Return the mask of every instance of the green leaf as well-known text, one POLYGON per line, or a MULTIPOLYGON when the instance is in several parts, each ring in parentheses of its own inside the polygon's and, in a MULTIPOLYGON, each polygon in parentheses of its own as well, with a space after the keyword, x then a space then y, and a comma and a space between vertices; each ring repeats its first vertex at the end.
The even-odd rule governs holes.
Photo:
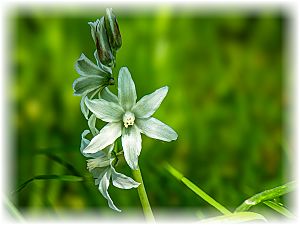
POLYGON ((176 178, 183 183, 191 190, 199 196, 208 203, 225 215, 231 215, 232 213, 226 208, 222 205, 216 201, 202 190, 197 186, 189 180, 183 176, 180 172, 175 169, 175 168, 168 164, 165 165, 166 169, 176 178))
POLYGON ((258 220, 262 220, 266 222, 268 222, 267 221, 264 216, 263 216, 260 214, 252 212, 236 212, 238 213, 233 213, 229 215, 227 215, 219 216, 202 220, 201 219, 201 223, 215 223, 220 222, 233 224, 231 223, 239 223, 253 221, 258 220))
POLYGON ((76 182, 85 180, 83 178, 83 177, 76 176, 70 175, 38 175, 36 176, 31 178, 23 183, 14 191, 11 193, 13 194, 20 191, 24 188, 31 182, 35 180, 56 180, 65 181, 76 182))
POLYGON ((278 197, 286 194, 294 190, 295 188, 295 182, 293 181, 278 187, 264 191, 255 195, 248 199, 243 202, 235 211, 235 212, 239 212, 246 211, 252 207, 253 206, 265 201, 271 200, 278 197))
POLYGON ((44 151, 39 151, 35 154, 39 154, 47 156, 49 159, 54 161, 58 163, 67 169, 72 173, 72 175, 80 176, 80 174, 74 166, 68 162, 64 160, 56 155, 51 153, 52 152, 44 151))
POLYGON ((277 203, 272 201, 265 201, 264 204, 281 214, 287 217, 287 218, 294 219, 296 218, 295 215, 292 214, 289 210, 277 203))

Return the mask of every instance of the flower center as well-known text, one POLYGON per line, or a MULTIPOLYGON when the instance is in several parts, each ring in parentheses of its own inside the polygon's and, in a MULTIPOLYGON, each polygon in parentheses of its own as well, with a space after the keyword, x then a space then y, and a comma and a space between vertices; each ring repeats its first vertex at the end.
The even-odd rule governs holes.
POLYGON ((133 113, 128 111, 124 114, 123 119, 123 120, 125 128, 128 128, 129 125, 133 125, 135 120, 135 117, 133 113))

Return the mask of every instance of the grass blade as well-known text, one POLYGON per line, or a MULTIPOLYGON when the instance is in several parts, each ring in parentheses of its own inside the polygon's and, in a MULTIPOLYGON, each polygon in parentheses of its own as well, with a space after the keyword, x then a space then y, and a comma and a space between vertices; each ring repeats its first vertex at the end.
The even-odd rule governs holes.
POLYGON ((85 180, 83 178, 83 177, 76 176, 70 175, 38 175, 32 178, 31 178, 23 183, 14 191, 11 193, 13 194, 20 191, 24 188, 31 182, 35 180, 56 180, 65 181, 76 182, 85 180))
POLYGON ((262 192, 257 194, 246 200, 234 211, 237 212, 241 212, 246 211, 252 207, 253 206, 265 201, 271 200, 278 197, 288 193, 294 190, 295 188, 295 182, 293 181, 278 187, 268 190, 262 192))
POLYGON ((251 221, 262 220, 266 222, 268 222, 267 221, 264 216, 263 216, 260 214, 252 212, 236 212, 238 213, 233 213, 229 215, 224 215, 206 219, 199 221, 202 223, 221 223, 219 222, 226 223, 231 223, 229 224, 238 223, 247 222, 251 221))
POLYGON ((282 206, 277 203, 276 203, 272 201, 265 201, 264 204, 281 214, 287 217, 287 218, 294 219, 296 218, 295 215, 292 214, 289 210, 282 206))
POLYGON ((165 166, 169 173, 186 185, 187 187, 199 196, 208 203, 225 215, 229 215, 232 214, 229 210, 222 205, 216 201, 202 190, 197 186, 189 180, 183 176, 180 172, 175 169, 175 168, 168 164, 165 165, 167 166, 165 166))
POLYGON ((50 159, 60 164, 70 171, 73 175, 80 176, 80 174, 73 165, 57 156, 53 154, 46 151, 41 151, 37 152, 37 154, 44 155, 50 159))

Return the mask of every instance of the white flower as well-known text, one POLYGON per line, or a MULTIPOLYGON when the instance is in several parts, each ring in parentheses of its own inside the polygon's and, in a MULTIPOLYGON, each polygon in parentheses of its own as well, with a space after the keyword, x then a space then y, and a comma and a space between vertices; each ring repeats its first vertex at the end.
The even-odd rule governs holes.
POLYGON ((94 99, 92 100, 86 99, 86 104, 90 111, 95 114, 96 117, 108 123, 108 124, 101 129, 98 135, 93 138, 89 144, 83 151, 85 153, 95 153, 114 143, 115 140, 121 136, 125 159, 129 166, 133 169, 138 169, 138 156, 140 155, 141 147, 141 132, 149 137, 165 141, 169 141, 176 140, 178 136, 176 132, 170 127, 155 118, 151 117, 158 108, 168 92, 168 87, 166 86, 161 88, 150 94, 145 96, 136 102, 137 98, 135 85, 131 77, 130 73, 126 67, 122 67, 119 72, 118 83, 118 96, 111 97, 110 102, 103 99, 94 99))
POLYGON ((95 57, 97 61, 97 65, 95 64, 82 53, 77 61, 76 60, 75 68, 80 77, 75 80, 73 84, 74 95, 81 96, 86 95, 98 89, 102 89, 107 86, 113 83, 112 72, 111 70, 109 71, 101 65, 96 54, 94 54, 95 57))
POLYGON ((75 68, 80 77, 75 80, 73 84, 74 95, 82 96, 80 104, 81 110, 86 119, 88 119, 89 110, 87 108, 84 102, 85 97, 92 98, 98 94, 101 98, 106 98, 101 95, 107 95, 107 88, 104 88, 110 85, 114 85, 114 80, 112 76, 112 72, 111 68, 105 67, 107 66, 102 65, 96 52, 95 51, 94 56, 97 62, 97 66, 83 54, 79 57, 80 58, 76 61, 75 68))
POLYGON ((101 151, 96 153, 91 154, 83 152, 83 149, 91 142, 84 137, 89 133, 89 130, 85 130, 82 134, 82 138, 80 150, 84 156, 89 158, 91 158, 87 160, 87 169, 92 173, 95 180, 95 185, 98 185, 99 191, 107 200, 110 208, 120 212, 121 210, 116 207, 113 202, 108 193, 108 188, 111 180, 112 180, 112 184, 116 187, 123 189, 129 189, 138 187, 141 184, 123 174, 116 172, 112 165, 114 158, 111 153, 113 149, 114 144, 108 146, 101 151))

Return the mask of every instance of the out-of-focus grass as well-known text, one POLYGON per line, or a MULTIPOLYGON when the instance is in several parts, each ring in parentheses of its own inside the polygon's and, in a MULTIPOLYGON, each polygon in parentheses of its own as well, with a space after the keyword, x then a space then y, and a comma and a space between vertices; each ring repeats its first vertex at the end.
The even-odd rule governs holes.
MULTIPOLYGON (((254 13, 221 12, 215 13, 191 12, 168 9, 155 9, 146 12, 134 10, 128 11, 115 8, 124 44, 117 55, 117 67, 114 71, 115 78, 120 66, 127 66, 132 74, 139 97, 149 93, 162 86, 168 85, 170 89, 168 94, 155 116, 175 129, 179 135, 178 140, 169 144, 143 137, 143 149, 139 160, 150 201, 153 207, 188 207, 205 206, 205 203, 195 198, 193 193, 184 190, 180 184, 164 171, 163 162, 168 161, 182 172, 206 192, 227 207, 235 209, 247 196, 288 181, 284 174, 288 163, 282 147, 284 135, 284 114, 287 108, 288 100, 282 85, 286 76, 285 59, 286 26, 287 18, 282 12, 264 10, 254 13)), ((10 32, 12 36, 10 60, 12 81, 9 94, 11 102, 15 105, 12 116, 12 126, 15 131, 15 157, 10 166, 16 171, 16 185, 38 174, 69 174, 66 168, 42 154, 35 154, 41 151, 48 151, 62 158, 71 164, 84 175, 88 175, 85 165, 85 160, 79 151, 81 132, 88 126, 80 110, 79 104, 80 98, 72 95, 72 83, 77 76, 73 65, 82 52, 92 59, 94 47, 87 22, 95 20, 104 14, 105 9, 100 7, 97 14, 93 11, 84 11, 78 16, 76 12, 68 12, 38 9, 25 13, 20 9, 11 14, 10 32)), ((94 207, 107 207, 106 202, 92 182, 79 182, 69 183, 49 180, 32 183, 17 195, 16 201, 17 207, 33 211, 46 208, 56 211, 60 209, 83 210, 94 207)), ((127 207, 136 207, 140 204, 135 190, 121 190, 111 187, 110 193, 116 204, 126 212, 127 207)), ((116 170, 131 176, 129 168, 122 162, 116 170)))

